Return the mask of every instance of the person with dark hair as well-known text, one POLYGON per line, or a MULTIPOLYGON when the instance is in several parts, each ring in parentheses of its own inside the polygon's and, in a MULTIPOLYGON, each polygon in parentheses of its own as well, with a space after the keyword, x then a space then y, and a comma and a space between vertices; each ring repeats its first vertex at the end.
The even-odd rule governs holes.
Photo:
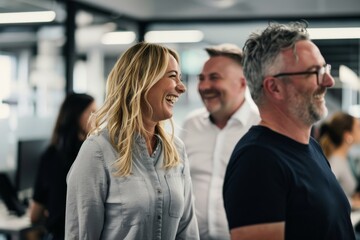
POLYGON ((359 196, 355 195, 357 186, 358 185, 357 180, 353 173, 349 162, 348 155, 350 149, 353 145, 360 142, 360 120, 345 112, 337 112, 333 114, 329 120, 322 123, 319 130, 319 141, 324 153, 330 162, 331 168, 336 177, 353 206, 360 207, 359 196))
POLYGON ((183 142, 172 133, 167 132, 164 125, 168 120, 172 123, 173 108, 181 95, 187 90, 181 79, 181 73, 178 54, 170 48, 156 44, 140 42, 127 49, 117 61, 108 76, 105 102, 93 116, 94 124, 89 136, 85 141, 67 177, 68 188, 67 193, 66 220, 65 231, 67 240, 89 239, 116 240, 124 239, 129 240, 198 240, 199 236, 192 195, 192 189, 189 165, 183 142))
POLYGON ((30 217, 32 223, 38 223, 45 219, 45 226, 50 238, 55 240, 60 239, 64 239, 65 219, 66 195, 66 175, 77 155, 80 148, 90 129, 89 118, 92 112, 96 111, 96 105, 93 97, 87 94, 70 93, 65 99, 61 106, 52 135, 50 146, 46 150, 41 159, 34 188, 33 200, 30 207, 30 217))
POLYGON ((309 38, 306 22, 293 22, 288 24, 271 23, 263 32, 252 33, 244 46, 244 72, 253 99, 259 109, 261 120, 260 124, 251 128, 240 140, 234 149, 226 171, 223 189, 224 204, 232 240, 262 239, 271 240, 289 239, 294 240, 344 239, 349 240, 356 239, 350 217, 351 209, 347 198, 333 173, 327 160, 318 142, 310 136, 313 124, 326 116, 328 111, 325 105, 326 90, 335 84, 330 72, 331 67, 326 62, 319 49, 309 38))
POLYGON ((197 109, 189 114, 184 123, 179 137, 184 141, 190 164, 190 169, 194 190, 196 213, 199 225, 200 238, 203 240, 226 240, 230 239, 223 201, 222 194, 222 188, 224 179, 225 171, 233 149, 240 138, 248 131, 251 126, 259 123, 260 119, 258 111, 250 98, 246 97, 246 81, 243 72, 242 64, 243 54, 241 49, 237 46, 233 44, 222 44, 206 48, 209 58, 204 65, 202 71, 199 75, 198 87, 198 91, 204 104, 205 108, 197 109))

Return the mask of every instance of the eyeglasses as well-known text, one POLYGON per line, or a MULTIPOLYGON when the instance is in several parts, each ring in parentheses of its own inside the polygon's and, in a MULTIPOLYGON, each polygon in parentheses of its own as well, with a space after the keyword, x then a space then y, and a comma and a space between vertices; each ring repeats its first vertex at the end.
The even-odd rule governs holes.
POLYGON ((313 71, 294 72, 292 73, 280 73, 273 76, 273 77, 290 76, 297 75, 312 74, 316 74, 317 78, 317 84, 320 85, 323 83, 324 79, 324 75, 325 73, 330 74, 331 70, 331 65, 329 64, 325 64, 325 65, 318 69, 313 71))

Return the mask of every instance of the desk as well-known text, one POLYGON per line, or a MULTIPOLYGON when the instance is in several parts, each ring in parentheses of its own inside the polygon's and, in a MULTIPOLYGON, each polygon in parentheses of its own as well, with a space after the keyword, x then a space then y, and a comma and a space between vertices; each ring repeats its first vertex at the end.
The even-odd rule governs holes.
POLYGON ((7 235, 11 240, 22 240, 23 238, 23 234, 28 230, 32 229, 34 227, 32 227, 28 213, 27 213, 21 217, 16 216, 14 215, 10 215, 5 206, 1 201, 0 204, 0 233, 7 235))

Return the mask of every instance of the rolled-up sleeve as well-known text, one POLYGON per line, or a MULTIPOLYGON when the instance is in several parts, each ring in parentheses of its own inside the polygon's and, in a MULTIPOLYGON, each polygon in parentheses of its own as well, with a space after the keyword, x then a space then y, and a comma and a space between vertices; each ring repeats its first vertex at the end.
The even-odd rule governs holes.
POLYGON ((70 240, 78 239, 97 240, 101 238, 102 231, 104 220, 104 209, 107 193, 107 173, 102 151, 99 145, 91 138, 84 142, 74 163, 69 172, 67 178, 67 193, 66 212, 65 235, 65 239, 70 240))

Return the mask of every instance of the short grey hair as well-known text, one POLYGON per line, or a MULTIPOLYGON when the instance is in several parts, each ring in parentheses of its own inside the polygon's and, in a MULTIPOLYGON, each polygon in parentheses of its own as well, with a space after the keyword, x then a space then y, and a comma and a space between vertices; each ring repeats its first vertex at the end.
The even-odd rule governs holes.
POLYGON ((217 45, 205 48, 205 49, 210 57, 222 56, 227 57, 234 60, 237 63, 242 66, 243 58, 243 52, 241 48, 234 44, 226 43, 218 45, 217 45))
POLYGON ((252 33, 246 42, 243 48, 244 54, 243 67, 244 65, 244 74, 247 80, 251 95, 255 103, 259 106, 262 102, 262 88, 263 80, 267 75, 277 73, 274 71, 278 71, 282 64, 277 64, 282 60, 278 58, 281 51, 285 49, 293 49, 296 57, 295 48, 295 44, 301 40, 309 40, 309 36, 306 29, 308 25, 306 21, 299 22, 290 22, 289 24, 269 23, 268 27, 260 33, 252 33))

